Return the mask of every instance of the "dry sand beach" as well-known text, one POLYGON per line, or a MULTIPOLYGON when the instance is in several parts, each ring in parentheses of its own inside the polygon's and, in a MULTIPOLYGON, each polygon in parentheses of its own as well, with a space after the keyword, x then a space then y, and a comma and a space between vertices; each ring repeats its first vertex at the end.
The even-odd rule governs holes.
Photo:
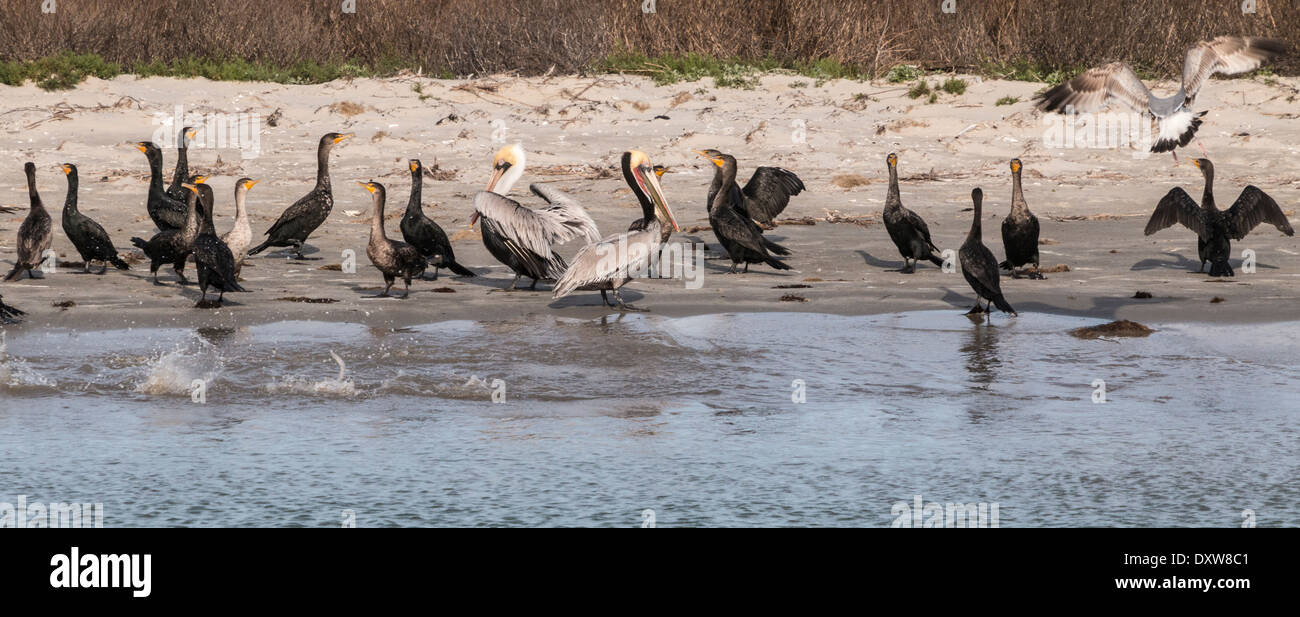
MULTIPOLYGON (((1003 280, 1005 295, 1018 310, 1140 321, 1273 321, 1299 318, 1300 244, 1265 224, 1233 246, 1235 268, 1245 248, 1257 252, 1258 271, 1218 281, 1196 273, 1195 235, 1179 226, 1144 238, 1142 228, 1160 196, 1176 185, 1200 197, 1202 176, 1188 161, 1200 153, 1192 143, 1176 167, 1168 154, 1135 159, 1131 150, 1044 147, 1045 124, 1029 100, 1043 84, 963 77, 970 84, 963 95, 941 94, 937 102, 907 98, 907 85, 836 80, 819 84, 802 77, 770 73, 752 90, 714 88, 710 80, 656 87, 649 79, 622 75, 436 80, 410 75, 303 86, 164 78, 91 80, 65 93, 2 85, 0 194, 0 262, 14 263, 14 235, 28 208, 21 165, 36 162, 40 192, 55 221, 54 247, 64 263, 81 260, 57 224, 67 185, 57 164, 71 161, 81 169, 80 208, 105 226, 123 254, 137 253, 128 239, 155 233, 144 207, 149 167, 133 145, 160 130, 154 114, 261 114, 260 156, 245 159, 234 149, 191 148, 190 169, 212 174, 219 234, 232 226, 234 181, 243 175, 261 180, 248 199, 255 238, 313 184, 316 139, 330 130, 357 134, 332 154, 335 210, 310 241, 308 262, 273 249, 250 259, 242 274, 251 293, 228 295, 223 309, 196 310, 197 288, 177 286, 169 268, 162 268, 162 286, 151 285, 146 262, 98 277, 63 263, 54 274, 0 286, 4 300, 30 313, 24 327, 226 326, 303 319, 399 326, 453 319, 492 320, 539 314, 586 318, 608 313, 597 294, 582 293, 554 302, 547 292, 503 293, 513 275, 486 252, 477 231, 466 231, 474 196, 491 176, 491 156, 503 143, 522 142, 529 166, 511 197, 537 207, 525 183, 553 183, 583 203, 606 235, 624 230, 640 213, 616 166, 623 150, 639 149, 670 169, 661 182, 684 230, 673 239, 703 242, 710 248, 702 289, 686 289, 680 280, 635 281, 624 290, 629 301, 664 316, 728 312, 800 311, 852 315, 927 309, 966 310, 974 299, 962 277, 925 263, 915 275, 900 274, 901 259, 879 221, 887 184, 885 154, 899 153, 903 203, 928 220, 939 248, 958 249, 970 226, 970 189, 985 191, 985 243, 1001 258, 1000 222, 1010 202, 1009 158, 1024 161, 1026 199, 1042 223, 1042 265, 1069 267, 1042 280, 1003 280), (753 266, 747 274, 732 274, 706 219, 705 196, 714 168, 691 150, 713 147, 738 157, 742 182, 757 165, 780 165, 800 175, 809 190, 794 199, 770 237, 792 249, 789 273, 753 266), (372 179, 388 185, 388 233, 393 238, 410 189, 406 159, 419 157, 431 171, 424 184, 425 211, 453 235, 457 259, 481 276, 416 282, 409 300, 371 298, 383 281, 365 259, 370 195, 353 182, 372 179), (337 270, 347 248, 359 255, 355 275, 337 270)), ((1274 197, 1293 221, 1300 194, 1299 78, 1214 80, 1196 102, 1209 112, 1199 136, 1217 168, 1216 195, 1225 208, 1246 184, 1258 185, 1274 197)), ((168 182, 175 149, 165 150, 168 182)), ((572 243, 559 248, 568 257, 580 247, 572 243)))

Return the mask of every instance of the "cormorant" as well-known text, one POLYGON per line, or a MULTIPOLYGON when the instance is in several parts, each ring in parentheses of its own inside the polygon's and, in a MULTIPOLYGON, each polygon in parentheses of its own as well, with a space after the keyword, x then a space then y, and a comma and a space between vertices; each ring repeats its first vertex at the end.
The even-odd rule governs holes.
POLYGON ((188 162, 187 153, 189 145, 189 140, 195 136, 196 130, 191 127, 183 127, 180 131, 177 138, 177 162, 174 170, 172 182, 166 190, 166 195, 177 202, 184 203, 185 199, 185 190, 182 185, 189 180, 188 162))
MULTIPOLYGON (((733 178, 732 186, 740 190, 741 198, 738 210, 760 224, 771 225, 775 219, 787 206, 791 196, 797 195, 805 189, 804 183, 793 173, 781 167, 757 167, 742 190, 733 178)), ((716 174, 709 190, 707 206, 713 203, 716 195, 723 185, 721 177, 716 174)), ((706 149, 703 155, 710 158, 720 156, 722 152, 712 149, 706 149)))
POLYGON ((484 245, 497 260, 511 268, 515 275, 507 291, 513 291, 521 275, 534 279, 529 290, 535 290, 538 280, 557 280, 568 267, 567 262, 552 249, 552 244, 562 243, 579 237, 593 243, 601 238, 593 220, 579 204, 560 191, 543 184, 532 184, 529 189, 548 203, 548 207, 537 209, 528 208, 505 196, 522 175, 525 167, 525 152, 518 143, 501 148, 495 155, 493 164, 494 172, 485 190, 475 195, 475 211, 470 220, 470 227, 480 219, 484 245))
POLYGON ((353 134, 328 133, 320 139, 317 154, 318 162, 316 183, 312 191, 287 208, 273 225, 264 233, 269 237, 266 241, 249 251, 248 255, 255 255, 270 247, 293 247, 296 258, 303 259, 302 246, 309 236, 328 218, 333 206, 333 200, 328 167, 329 154, 335 144, 353 136, 353 134))
POLYGON ((574 257, 571 264, 555 285, 553 297, 558 299, 578 290, 599 290, 605 304, 624 310, 640 310, 625 303, 619 289, 633 278, 647 276, 653 255, 656 259, 664 238, 660 228, 679 229, 675 219, 664 197, 655 171, 647 155, 640 151, 630 151, 623 154, 621 162, 624 177, 641 205, 643 217, 634 222, 629 232, 610 236, 597 243, 586 245, 574 257), (609 302, 608 291, 613 292, 617 305, 609 302))
POLYGON ((1041 279, 1045 277, 1039 272, 1040 260, 1038 244, 1040 229, 1038 219, 1029 209, 1023 195, 1021 179, 1022 167, 1021 161, 1017 158, 1010 161, 1013 183, 1013 190, 1010 213, 1002 222, 1001 232, 1007 259, 998 265, 1003 269, 1010 270, 1013 278, 1019 278, 1020 274, 1016 269, 1031 264, 1035 267, 1029 277, 1041 279))
MULTIPOLYGON (((206 306, 206 293, 209 286, 215 288, 220 294, 216 304, 220 306, 226 292, 245 292, 236 279, 236 263, 230 248, 216 236, 211 203, 203 207, 202 217, 197 234, 193 243, 193 255, 195 260, 199 287, 203 295, 196 307, 206 306)), ((198 190, 205 185, 183 184, 186 189, 198 190)))
POLYGON ((198 233, 197 196, 197 186, 192 184, 184 184, 187 189, 186 206, 186 218, 179 229, 160 232, 147 241, 137 237, 131 238, 131 242, 143 251, 146 256, 151 260, 150 269, 155 284, 158 284, 157 272, 163 263, 172 263, 180 283, 187 285, 188 281, 183 272, 186 260, 193 251, 193 245, 198 233))
POLYGON ((416 248, 404 242, 389 240, 384 227, 385 189, 381 183, 373 182, 357 182, 372 194, 371 228, 367 250, 367 255, 371 262, 383 275, 386 285, 384 291, 377 296, 386 298, 397 277, 402 277, 405 284, 405 292, 402 298, 408 297, 411 280, 422 275, 428 266, 428 262, 416 248))
POLYGON ((1202 273, 1208 260, 1211 264, 1209 276, 1234 276, 1234 272, 1228 260, 1231 254, 1230 239, 1241 240, 1260 223, 1268 222, 1288 236, 1294 235, 1294 230, 1276 202, 1261 190, 1253 185, 1245 187, 1231 208, 1225 211, 1218 210, 1212 192, 1214 169, 1210 160, 1201 158, 1192 161, 1203 173, 1205 184, 1201 207, 1180 187, 1170 190, 1159 202, 1145 229, 1145 236, 1179 223, 1198 234, 1198 254, 1201 260, 1202 273))
POLYGON ((898 155, 891 153, 887 157, 887 164, 889 175, 889 186, 882 218, 888 233, 904 259, 904 265, 900 272, 915 273, 917 260, 925 259, 938 266, 943 266, 943 259, 935 254, 941 252, 933 242, 928 225, 919 215, 902 205, 900 195, 897 170, 898 155))
POLYGON ((996 306, 1003 312, 1016 315, 1016 312, 1006 300, 1000 289, 998 263, 993 254, 982 242, 982 190, 976 187, 971 194, 974 206, 974 213, 971 229, 958 253, 964 277, 977 295, 976 305, 968 314, 991 312, 991 306, 996 306), (979 305, 980 299, 987 300, 990 308, 984 308, 979 305))
POLYGON ((25 314, 24 312, 12 306, 4 304, 2 295, 0 295, 0 324, 13 324, 18 323, 25 314))
POLYGON ((421 203, 423 167, 419 160, 411 159, 409 163, 412 179, 412 186, 410 196, 405 213, 399 224, 404 240, 419 251, 429 262, 434 269, 433 279, 437 281, 439 268, 446 267, 458 275, 471 277, 475 275, 472 271, 457 263, 450 241, 446 233, 439 225, 424 214, 421 203))
POLYGON ((235 261, 235 276, 239 276, 251 242, 252 236, 246 206, 246 194, 258 181, 245 177, 237 181, 235 185, 235 195, 236 219, 231 230, 221 237, 222 241, 227 245, 231 252, 235 261))
POLYGON ((36 168, 33 162, 27 162, 24 166, 29 191, 30 211, 20 226, 17 235, 17 257, 15 265, 6 277, 5 281, 14 281, 19 279, 24 271, 30 276, 34 276, 33 271, 41 265, 44 252, 50 248, 52 243, 52 222, 42 202, 37 190, 35 174, 36 168))
POLYGON ((143 141, 137 142, 136 147, 146 155, 150 168, 150 182, 147 199, 147 208, 149 215, 160 231, 178 230, 182 228, 186 219, 185 206, 184 202, 173 199, 167 195, 164 189, 162 177, 162 153, 158 146, 151 142, 143 141))
POLYGON ((1170 152, 1189 143, 1198 129, 1206 112, 1192 112, 1190 108, 1201 87, 1216 73, 1233 75, 1250 71, 1285 52, 1285 46, 1281 41, 1257 37, 1221 36, 1209 41, 1200 42, 1188 48, 1184 55, 1183 70, 1179 90, 1171 96, 1160 98, 1151 93, 1130 66, 1122 62, 1116 62, 1087 70, 1074 78, 1038 95, 1036 105, 1041 111, 1063 113, 1094 112, 1113 99, 1140 113, 1156 118, 1159 130, 1158 138, 1151 148, 1151 152, 1170 152))
POLYGON ((84 271, 89 273, 91 261, 100 261, 103 265, 98 274, 104 274, 110 263, 119 270, 130 270, 129 265, 120 258, 109 236, 102 226, 78 210, 78 172, 76 166, 69 163, 61 166, 67 177, 68 186, 66 199, 62 214, 62 226, 65 234, 74 245, 84 262, 84 271))
POLYGON ((734 157, 714 150, 695 151, 708 159, 716 166, 714 183, 721 187, 730 187, 730 190, 719 190, 710 201, 708 211, 710 224, 719 241, 727 251, 733 263, 728 273, 735 273, 737 265, 743 263, 746 274, 750 263, 765 263, 777 270, 790 270, 790 266, 770 254, 789 255, 788 249, 762 237, 762 230, 740 207, 743 196, 735 182, 736 164, 734 157))

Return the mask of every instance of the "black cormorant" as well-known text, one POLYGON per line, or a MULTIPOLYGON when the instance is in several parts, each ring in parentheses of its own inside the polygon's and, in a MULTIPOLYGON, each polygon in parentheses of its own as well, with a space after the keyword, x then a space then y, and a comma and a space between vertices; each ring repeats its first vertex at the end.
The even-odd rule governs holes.
POLYGON ((163 166, 162 153, 156 144, 146 141, 137 143, 136 147, 146 155, 150 168, 150 181, 147 198, 147 210, 151 218, 160 231, 179 230, 184 224, 186 217, 185 204, 168 196, 163 186, 162 171, 163 166))
POLYGON ((969 233, 958 253, 963 275, 977 295, 976 305, 969 313, 991 312, 991 308, 985 309, 978 304, 981 299, 987 300, 990 306, 996 306, 1003 312, 1014 315, 1017 313, 1006 300, 1000 289, 998 263, 993 254, 982 242, 982 190, 976 187, 971 194, 974 206, 973 222, 969 233))
POLYGON ((328 218, 333 206, 333 200, 328 165, 330 152, 335 144, 353 136, 353 134, 328 133, 319 140, 317 155, 318 161, 316 183, 312 191, 287 208, 273 225, 265 233, 268 237, 266 241, 249 251, 248 255, 255 255, 270 247, 293 247, 296 258, 303 259, 302 246, 309 236, 328 218))
POLYGON ((91 261, 100 261, 103 265, 98 274, 104 274, 110 264, 121 270, 130 270, 129 265, 120 258, 108 234, 101 225, 78 210, 78 171, 74 164, 63 164, 62 168, 67 177, 68 186, 66 199, 62 214, 62 226, 65 234, 73 244, 83 260, 84 271, 89 272, 91 261))
MULTIPOLYGON (((757 167, 743 189, 738 186, 733 177, 732 186, 740 191, 741 199, 737 209, 758 223, 771 225, 775 219, 787 206, 791 196, 797 195, 805 189, 804 183, 793 173, 781 167, 757 167)), ((723 185, 721 177, 716 174, 709 190, 707 206, 713 203, 715 197, 723 185)), ((722 155, 722 152, 712 149, 702 151, 705 156, 710 158, 722 155)), ((660 176, 663 171, 655 170, 660 176)))
POLYGON ((708 212, 711 226, 720 243, 727 251, 733 263, 728 273, 735 273, 737 265, 744 263, 744 272, 748 272, 749 263, 765 263, 778 270, 790 270, 790 266, 770 254, 789 255, 788 249, 762 237, 762 229, 741 210, 739 205, 742 200, 741 190, 735 184, 736 160, 730 155, 718 153, 715 149, 696 152, 709 159, 715 166, 715 184, 721 187, 730 187, 730 190, 719 190, 710 202, 708 212))
MULTIPOLYGON (((226 292, 246 292, 238 283, 236 277, 236 264, 233 254, 226 244, 216 237, 212 207, 210 202, 204 206, 198 232, 193 243, 193 254, 196 266, 198 283, 203 295, 196 307, 206 306, 206 292, 209 287, 216 289, 220 294, 216 304, 220 305, 226 292)), ((194 187, 199 190, 206 185, 182 184, 184 188, 194 187)))
POLYGON ((1035 267, 1030 278, 1044 278, 1039 271, 1040 261, 1038 244, 1040 229, 1038 219, 1029 209, 1023 195, 1021 179, 1022 165, 1020 159, 1012 159, 1010 163, 1013 182, 1013 190, 1010 213, 1003 221, 1001 229, 1006 258, 999 266, 1004 269, 1010 270, 1013 277, 1019 278, 1020 274, 1016 269, 1031 264, 1035 267))
POLYGON ((1175 187, 1160 200, 1145 229, 1145 236, 1179 223, 1198 234, 1198 253, 1203 273, 1207 261, 1211 263, 1210 276, 1234 276, 1234 272, 1228 260, 1231 254, 1230 239, 1241 240, 1260 223, 1269 223, 1288 236, 1294 235, 1294 230, 1276 202, 1253 184, 1243 189, 1233 206, 1225 211, 1218 210, 1212 194, 1214 168, 1210 160, 1201 158, 1192 161, 1203 173, 1205 184, 1201 207, 1180 187, 1175 187))
POLYGON ((163 263, 172 263, 180 283, 187 284, 188 280, 183 273, 185 262, 192 252, 194 241, 197 236, 198 228, 197 201, 197 186, 192 184, 184 184, 187 189, 186 206, 186 218, 179 229, 160 232, 147 241, 137 237, 131 238, 131 242, 143 251, 150 260, 150 271, 153 276, 154 283, 158 284, 157 272, 163 263))
POLYGON ((32 162, 27 162, 24 167, 29 191, 30 205, 29 213, 19 227, 17 238, 17 256, 15 265, 5 278, 6 281, 14 281, 19 279, 24 271, 30 276, 34 276, 33 271, 41 265, 45 251, 49 249, 52 243, 52 221, 44 207, 36 187, 35 166, 32 162))
POLYGON ((409 163, 412 179, 412 184, 410 196, 405 213, 399 224, 404 240, 420 252, 434 269, 433 279, 437 281, 439 268, 446 267, 458 275, 473 277, 474 273, 457 262, 448 236, 438 224, 425 215, 422 209, 422 178, 424 170, 420 161, 412 158, 409 163))
POLYGON ((189 140, 195 136, 196 132, 192 127, 183 127, 180 131, 177 138, 177 160, 172 181, 166 190, 167 196, 180 203, 185 203, 185 190, 182 185, 189 180, 188 162, 187 153, 189 145, 189 140))
POLYGON ((897 171, 898 156, 891 152, 887 157, 887 164, 889 175, 889 186, 882 218, 888 233, 904 259, 904 265, 900 272, 916 272, 916 262, 922 259, 928 260, 937 266, 943 266, 943 259, 937 255, 940 251, 931 239, 929 227, 920 216, 902 205, 900 196, 897 171))

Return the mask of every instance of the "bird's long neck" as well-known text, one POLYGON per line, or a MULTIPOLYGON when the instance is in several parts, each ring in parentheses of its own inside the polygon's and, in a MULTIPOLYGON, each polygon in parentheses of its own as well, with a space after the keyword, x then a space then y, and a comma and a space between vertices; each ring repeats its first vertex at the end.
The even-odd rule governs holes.
POLYGON ((383 194, 377 191, 373 195, 372 206, 371 229, 371 239, 376 240, 387 239, 384 227, 385 201, 383 194))
POLYGON ((247 189, 240 187, 235 193, 236 224, 247 222, 247 216, 245 204, 247 189))
POLYGON ((183 229, 184 237, 192 241, 198 230, 197 219, 197 205, 198 197, 196 192, 190 192, 186 200, 187 209, 185 225, 183 229))
POLYGON ((183 131, 179 137, 178 146, 178 156, 176 165, 173 176, 173 184, 178 186, 180 183, 185 182, 188 177, 188 163, 187 158, 188 142, 183 131))
POLYGON ((1212 193, 1212 186, 1214 178, 1213 170, 1204 170, 1205 184, 1202 201, 1202 207, 1207 210, 1212 211, 1218 211, 1212 193))
POLYGON ((163 165, 161 153, 155 153, 147 157, 150 167, 151 178, 150 179, 150 191, 163 192, 162 165, 163 165))
POLYGON ((982 242, 982 199, 976 199, 974 202, 974 214, 971 228, 967 238, 967 242, 982 242))
MULTIPOLYGON (((214 199, 205 199, 207 205, 203 207, 203 210, 198 229, 199 233, 211 233, 215 234, 214 218, 213 211, 215 206, 214 199)), ((208 197, 206 194, 204 197, 208 197)))
POLYGON ((322 143, 318 149, 318 165, 316 185, 318 189, 330 189, 330 179, 328 165, 329 161, 330 147, 330 143, 322 143))
POLYGON ((642 186, 642 180, 638 178, 636 170, 632 168, 629 155, 625 154, 622 161, 622 171, 626 182, 634 194, 637 198, 643 213, 643 220, 647 226, 652 221, 656 219, 655 207, 653 201, 646 193, 642 186))
POLYGON ((78 211, 78 199, 77 195, 78 185, 77 171, 72 171, 67 174, 68 189, 64 207, 65 211, 74 213, 78 211))
POLYGON ((1021 171, 1014 171, 1013 177, 1012 211, 1015 213, 1023 213, 1026 209, 1022 188, 1021 171))
POLYGON ((711 212, 721 207, 726 207, 730 202, 732 198, 732 185, 734 184, 736 173, 736 166, 734 162, 728 161, 718 167, 715 175, 715 179, 719 185, 720 189, 715 196, 709 212, 711 212))
POLYGON ((407 205, 407 213, 418 213, 422 211, 422 166, 411 172, 412 178, 412 184, 410 198, 407 205))
POLYGON ((33 169, 27 169, 26 173, 29 192, 30 204, 30 210, 44 209, 36 186, 35 170, 33 169))
POLYGON ((889 165, 889 185, 887 195, 887 204, 901 204, 896 165, 889 165))

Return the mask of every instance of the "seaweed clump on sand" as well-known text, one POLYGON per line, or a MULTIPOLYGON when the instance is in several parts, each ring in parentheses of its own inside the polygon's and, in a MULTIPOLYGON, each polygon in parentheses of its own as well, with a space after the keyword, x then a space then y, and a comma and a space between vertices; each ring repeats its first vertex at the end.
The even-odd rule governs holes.
POLYGON ((1150 335, 1154 330, 1142 324, 1128 320, 1121 320, 1099 325, 1084 327, 1070 331, 1070 335, 1083 339, 1096 339, 1104 337, 1145 337, 1150 335))

